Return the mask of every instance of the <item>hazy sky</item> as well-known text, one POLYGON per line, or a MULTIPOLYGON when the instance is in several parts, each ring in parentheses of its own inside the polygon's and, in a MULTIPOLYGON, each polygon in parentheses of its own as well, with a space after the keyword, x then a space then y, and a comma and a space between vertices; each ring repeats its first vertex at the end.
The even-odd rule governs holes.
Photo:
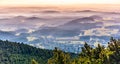
POLYGON ((80 6, 82 4, 120 4, 120 0, 0 0, 0 6, 54 6, 67 5, 65 6, 72 5, 72 6, 75 5, 80 6))

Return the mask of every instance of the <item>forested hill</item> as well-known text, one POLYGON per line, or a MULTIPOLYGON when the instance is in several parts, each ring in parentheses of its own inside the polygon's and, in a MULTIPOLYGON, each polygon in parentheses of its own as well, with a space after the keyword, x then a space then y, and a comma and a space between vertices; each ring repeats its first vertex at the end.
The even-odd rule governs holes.
POLYGON ((52 57, 53 54, 51 50, 49 50, 41 49, 30 46, 26 44, 13 42, 5 41, 0 40, 0 64, 31 64, 31 60, 34 59, 40 63, 42 64, 46 64, 47 62, 47 58, 48 60, 51 56, 52 57))
POLYGON ((89 45, 90 44, 85 43, 83 47, 82 46, 81 51, 78 55, 70 53, 63 52, 63 51, 57 48, 56 48, 52 51, 53 50, 48 50, 36 48, 28 45, 26 44, 14 42, 4 41, 0 40, 0 64, 120 64, 120 39, 116 39, 112 38, 111 38, 109 43, 108 41, 108 45, 107 47, 101 46, 103 45, 98 44, 98 46, 94 48, 89 45))
MULTIPOLYGON (((7 41, 0 40, 0 64, 35 64, 31 62, 36 61, 40 64, 47 64, 49 58, 50 59, 53 55, 53 51, 55 50, 50 50, 37 48, 32 46, 30 46, 26 44, 16 42, 12 42, 5 40, 7 41)), ((77 54, 71 53, 70 52, 71 57, 75 57, 76 55, 77 54)))

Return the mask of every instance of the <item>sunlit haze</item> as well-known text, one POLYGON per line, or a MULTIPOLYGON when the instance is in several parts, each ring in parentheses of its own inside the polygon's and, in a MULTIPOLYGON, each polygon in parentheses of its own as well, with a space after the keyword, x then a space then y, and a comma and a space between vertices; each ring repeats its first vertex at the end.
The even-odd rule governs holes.
POLYGON ((0 6, 81 6, 81 4, 120 4, 120 0, 0 0, 0 6))

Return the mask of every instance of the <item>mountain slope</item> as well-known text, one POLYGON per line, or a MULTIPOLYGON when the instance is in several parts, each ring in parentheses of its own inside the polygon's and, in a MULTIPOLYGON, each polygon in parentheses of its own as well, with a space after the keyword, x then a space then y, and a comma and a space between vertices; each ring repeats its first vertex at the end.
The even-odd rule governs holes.
POLYGON ((38 61, 40 62, 38 63, 46 64, 47 60, 48 59, 53 55, 51 50, 48 50, 36 48, 22 43, 18 43, 14 42, 4 41, 0 40, 0 64, 30 64, 32 59, 34 59, 38 61))
MULTIPOLYGON (((43 64, 47 64, 48 59, 52 57, 53 55, 53 51, 52 50, 42 49, 27 45, 27 44, 20 43, 7 41, 6 39, 6 41, 0 40, 0 64, 31 64, 31 60, 35 59, 35 60, 39 62, 37 63, 43 64)), ((75 57, 76 55, 77 54, 71 53, 70 52, 71 57, 75 57)))

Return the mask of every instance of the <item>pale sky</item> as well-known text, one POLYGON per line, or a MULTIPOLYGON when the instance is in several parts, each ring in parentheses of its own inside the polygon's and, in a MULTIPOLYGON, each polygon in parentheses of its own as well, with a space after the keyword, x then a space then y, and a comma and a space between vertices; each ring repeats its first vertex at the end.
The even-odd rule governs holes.
POLYGON ((18 6, 29 5, 27 6, 32 5, 30 6, 35 5, 55 5, 53 6, 60 5, 66 5, 79 4, 120 4, 120 0, 0 0, 0 6, 18 6))
POLYGON ((67 5, 77 5, 78 6, 82 4, 120 4, 120 0, 0 0, 0 6, 54 6, 67 5))

